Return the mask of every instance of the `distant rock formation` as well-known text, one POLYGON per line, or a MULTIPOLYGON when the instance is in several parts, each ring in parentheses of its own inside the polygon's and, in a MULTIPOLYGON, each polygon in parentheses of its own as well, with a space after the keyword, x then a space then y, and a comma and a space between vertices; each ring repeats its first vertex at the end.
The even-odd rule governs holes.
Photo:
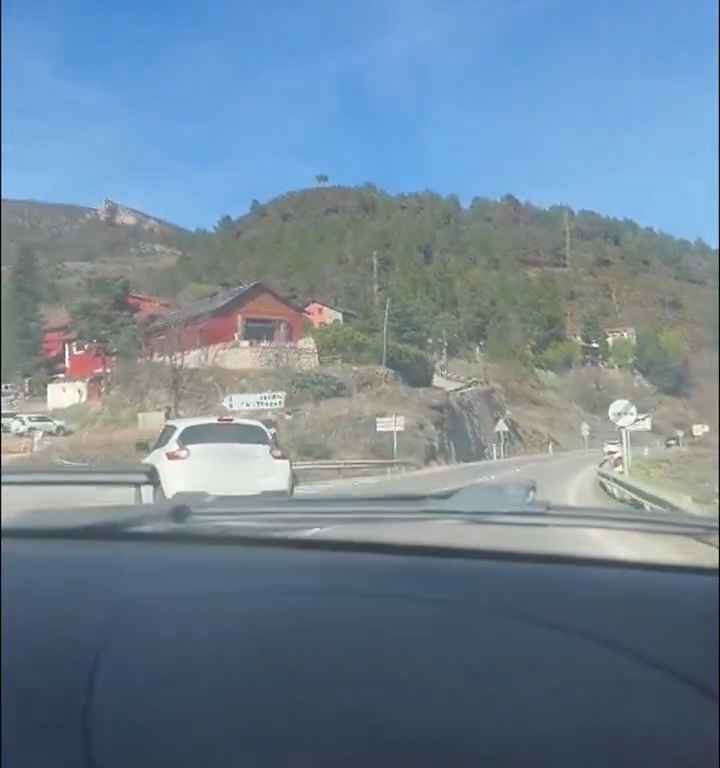
POLYGON ((174 227, 158 219, 136 210, 120 204, 108 199, 106 199, 101 207, 95 210, 94 214, 99 220, 109 224, 125 226, 138 226, 146 230, 154 232, 171 231, 174 227))

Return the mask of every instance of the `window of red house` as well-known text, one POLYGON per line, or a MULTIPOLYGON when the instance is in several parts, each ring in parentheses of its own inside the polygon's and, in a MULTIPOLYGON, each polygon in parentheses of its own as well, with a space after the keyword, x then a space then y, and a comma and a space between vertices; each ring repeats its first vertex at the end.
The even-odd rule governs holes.
POLYGON ((264 319, 254 319, 246 318, 242 324, 242 338, 245 340, 260 342, 271 342, 275 340, 275 334, 277 321, 264 319))

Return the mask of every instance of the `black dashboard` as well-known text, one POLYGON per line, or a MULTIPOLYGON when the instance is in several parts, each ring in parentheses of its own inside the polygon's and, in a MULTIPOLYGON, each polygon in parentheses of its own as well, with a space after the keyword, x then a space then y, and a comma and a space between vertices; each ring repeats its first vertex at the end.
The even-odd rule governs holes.
POLYGON ((182 542, 29 540, 2 540, 2 749, 4 766, 100 766, 104 768, 154 766, 444 766, 716 766, 718 761, 718 582, 717 573, 545 562, 419 555, 182 542))

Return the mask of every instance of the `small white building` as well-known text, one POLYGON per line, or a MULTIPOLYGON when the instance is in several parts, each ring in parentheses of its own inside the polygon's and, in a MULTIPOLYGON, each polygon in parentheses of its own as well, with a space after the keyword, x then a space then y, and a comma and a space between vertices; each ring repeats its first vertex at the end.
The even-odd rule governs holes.
POLYGON ((47 384, 47 408, 49 411, 67 408, 73 405, 79 404, 87 401, 88 391, 88 386, 86 381, 58 381, 47 384))
POLYGON ((609 348, 611 348, 614 342, 620 339, 629 340, 634 346, 637 342, 637 335, 634 327, 626 326, 628 327, 611 328, 605 329, 606 339, 609 348))

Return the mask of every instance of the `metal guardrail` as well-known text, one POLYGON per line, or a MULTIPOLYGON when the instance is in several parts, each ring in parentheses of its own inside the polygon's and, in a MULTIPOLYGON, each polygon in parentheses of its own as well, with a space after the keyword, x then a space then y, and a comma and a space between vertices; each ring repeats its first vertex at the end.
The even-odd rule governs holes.
POLYGON ((420 466, 415 462, 400 460, 371 460, 353 459, 355 460, 337 460, 297 461, 293 462, 293 468, 300 471, 305 470, 317 470, 334 471, 368 469, 414 468, 420 466))
POLYGON ((686 514, 694 514, 692 510, 684 508, 657 493, 656 491, 641 484, 602 469, 602 464, 597 470, 598 481, 601 487, 610 495, 620 501, 627 502, 643 507, 647 511, 672 512, 686 514))
POLYGON ((160 484, 155 468, 149 465, 139 465, 123 469, 92 467, 59 466, 41 467, 3 467, 1 475, 2 486, 49 487, 77 488, 86 487, 133 488, 135 492, 135 503, 153 503, 155 488, 160 484))

